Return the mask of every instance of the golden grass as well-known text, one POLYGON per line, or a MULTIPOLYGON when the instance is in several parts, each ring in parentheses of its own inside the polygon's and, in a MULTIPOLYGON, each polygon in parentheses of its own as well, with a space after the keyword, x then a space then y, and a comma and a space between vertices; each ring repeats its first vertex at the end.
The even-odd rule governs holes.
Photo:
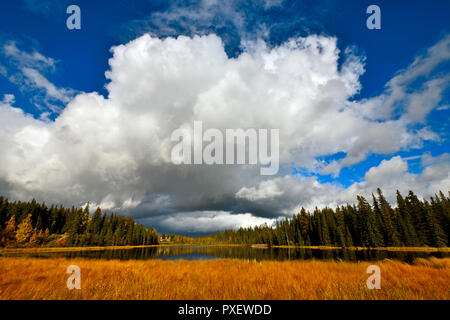
POLYGON ((355 263, 320 261, 267 261, 261 262, 229 259, 208 261, 183 261, 139 260, 117 261, 54 258, 48 259, 22 258, 0 258, 0 299, 446 299, 450 299, 450 259, 420 259, 413 265, 387 260, 377 262, 381 269, 381 290, 369 290, 366 286, 368 262, 355 263), (66 268, 73 263, 81 268, 81 290, 68 290, 66 286, 67 277, 66 268))
MULTIPOLYGON (((414 259, 414 264, 417 265, 424 266, 432 268, 450 269, 450 258, 442 259, 440 259, 433 257, 429 259, 419 258, 414 259)), ((450 282, 448 285, 450 286, 450 282)))

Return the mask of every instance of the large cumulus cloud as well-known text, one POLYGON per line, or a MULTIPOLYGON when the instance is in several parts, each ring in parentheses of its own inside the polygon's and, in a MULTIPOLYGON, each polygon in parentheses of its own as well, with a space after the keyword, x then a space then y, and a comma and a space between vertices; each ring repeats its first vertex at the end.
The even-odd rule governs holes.
MULTIPOLYGON (((359 77, 364 71, 364 58, 353 55, 351 51, 339 52, 336 38, 314 35, 290 40, 278 47, 268 47, 264 41, 247 42, 244 52, 235 58, 228 57, 221 39, 213 34, 209 35, 160 39, 146 34, 128 43, 113 48, 108 72, 107 98, 95 92, 76 95, 54 121, 38 120, 14 107, 10 95, 0 104, 0 149, 7 151, 0 154, 0 193, 19 199, 34 197, 44 201, 79 205, 89 201, 106 209, 125 211, 137 219, 166 229, 180 231, 185 225, 185 232, 211 232, 218 229, 273 221, 276 217, 292 214, 299 206, 332 205, 353 201, 355 193, 367 193, 379 186, 415 187, 426 196, 437 188, 449 189, 448 157, 424 159, 425 172, 416 175, 408 173, 406 161, 398 157, 387 160, 367 172, 364 180, 347 188, 335 183, 319 183, 315 176, 289 176, 292 166, 314 173, 318 172, 338 174, 341 167, 358 163, 371 153, 391 154, 401 150, 419 146, 425 140, 437 140, 437 135, 426 128, 417 131, 410 126, 422 120, 440 101, 419 114, 408 94, 405 117, 391 117, 388 110, 384 119, 373 116, 374 110, 381 109, 384 101, 405 86, 405 80, 393 80, 384 95, 367 101, 351 101, 360 88, 359 77), (220 165, 173 165, 170 159, 171 133, 181 126, 191 128, 194 120, 202 120, 205 128, 280 128, 280 175, 275 177, 261 177, 257 166, 220 165), (345 152, 348 156, 341 162, 324 163, 316 157, 345 152), (199 223, 192 223, 197 215, 199 223)), ((430 87, 441 90, 442 82, 437 79, 421 91, 412 93, 421 97, 420 93, 430 87)), ((419 63, 415 61, 412 67, 401 73, 406 78, 419 63)), ((403 95, 395 99, 406 99, 403 95)))

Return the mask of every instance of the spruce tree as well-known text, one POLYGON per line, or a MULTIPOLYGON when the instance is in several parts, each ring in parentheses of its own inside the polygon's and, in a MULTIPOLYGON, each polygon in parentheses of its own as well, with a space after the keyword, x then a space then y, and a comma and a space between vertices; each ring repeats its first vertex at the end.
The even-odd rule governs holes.
POLYGON ((413 220, 410 214, 409 209, 404 198, 397 189, 397 206, 399 226, 399 232, 401 241, 407 246, 419 246, 422 244, 418 238, 413 222, 413 220))
POLYGON ((400 237, 395 224, 394 223, 394 212, 392 208, 388 202, 383 195, 381 189, 379 188, 377 189, 378 197, 378 201, 380 208, 381 215, 383 224, 384 240, 386 246, 396 247, 401 245, 400 237))
POLYGON ((359 226, 360 236, 361 240, 361 244, 365 247, 378 247, 383 246, 382 236, 378 229, 374 213, 365 198, 361 196, 357 196, 358 204, 359 226))
POLYGON ((430 245, 437 247, 445 247, 447 243, 447 239, 445 234, 440 226, 437 221, 433 213, 431 205, 426 201, 425 204, 425 220, 427 228, 427 236, 429 240, 430 245))
POLYGON ((429 232, 426 219, 426 210, 424 205, 413 192, 414 191, 409 191, 408 195, 405 200, 406 204, 407 210, 411 215, 413 224, 415 228, 419 242, 421 246, 426 245, 428 246, 431 245, 431 238, 429 238, 429 232))

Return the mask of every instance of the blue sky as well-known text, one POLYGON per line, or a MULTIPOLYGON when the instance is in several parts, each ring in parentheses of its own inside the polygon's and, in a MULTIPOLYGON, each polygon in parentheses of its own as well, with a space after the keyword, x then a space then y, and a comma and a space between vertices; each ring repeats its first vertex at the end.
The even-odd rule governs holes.
MULTIPOLYGON (((335 0, 317 1, 231 1, 227 4, 206 5, 207 1, 157 1, 153 0, 75 1, 22 0, 18 1, 3 1, 0 6, 0 46, 12 46, 22 53, 38 53, 43 57, 52 59, 50 63, 34 58, 34 64, 27 65, 4 54, 0 55, 0 65, 4 71, 0 78, 0 96, 7 94, 15 96, 13 105, 36 118, 51 122, 58 118, 68 103, 78 94, 95 92, 107 99, 109 94, 105 86, 111 81, 105 77, 105 71, 110 70, 109 59, 113 58, 112 47, 124 44, 148 32, 158 38, 215 34, 221 38, 229 59, 239 57, 246 49, 244 43, 263 39, 267 46, 275 48, 293 38, 318 35, 337 38, 337 47, 340 51, 338 68, 342 68, 349 55, 357 56, 363 64, 365 71, 359 77, 360 90, 348 98, 348 102, 361 102, 385 94, 390 80, 410 66, 417 57, 427 57, 427 50, 450 34, 450 1, 425 1, 412 0, 382 1, 339 1, 335 0), (48 88, 34 87, 24 81, 31 76, 24 73, 24 67, 39 71, 58 91, 52 96, 48 88), (66 25, 66 9, 69 4, 77 4, 81 9, 81 30, 67 30, 66 25), (381 9, 381 30, 366 29, 366 7, 376 3, 381 9)), ((449 58, 444 57, 437 67, 409 83, 404 89, 407 94, 421 91, 421 87, 428 79, 439 78, 444 82, 441 97, 423 119, 408 123, 407 130, 414 133, 426 127, 429 138, 384 152, 375 152, 371 148, 364 159, 341 167, 338 173, 318 170, 314 165, 304 167, 294 159, 286 169, 292 176, 313 177, 321 184, 331 184, 344 189, 364 180, 368 170, 398 156, 407 163, 409 173, 420 175, 425 167, 424 154, 448 164, 449 140, 449 58)), ((153 208, 152 199, 167 195, 163 191, 153 192, 151 187, 140 199, 135 215, 144 222, 159 223, 158 219, 145 220, 146 204, 153 208)), ((208 212, 216 210, 238 214, 249 212, 257 217, 270 215, 251 212, 251 206, 240 212, 216 203, 211 206, 173 209, 169 212, 208 212)), ((347 152, 343 149, 315 154, 316 161, 328 164, 346 159, 347 152)), ((401 119, 403 110, 401 105, 395 105, 389 120, 401 119)), ((19 197, 31 194, 12 187, 5 187, 6 193, 19 197)), ((107 202, 108 194, 95 199, 98 204, 107 202)), ((10 178, 5 178, 5 185, 15 185, 10 178)), ((60 199, 54 195, 48 199, 60 199)), ((374 119, 381 122, 387 119, 374 119)))

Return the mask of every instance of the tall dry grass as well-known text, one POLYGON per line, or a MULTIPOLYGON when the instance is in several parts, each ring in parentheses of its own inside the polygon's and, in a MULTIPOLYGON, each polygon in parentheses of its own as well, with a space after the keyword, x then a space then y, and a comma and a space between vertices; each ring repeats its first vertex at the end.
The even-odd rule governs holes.
POLYGON ((450 259, 420 259, 413 265, 387 260, 375 263, 381 267, 381 290, 369 290, 366 286, 368 262, 355 263, 320 261, 266 261, 262 262, 239 260, 189 261, 164 261, 158 260, 136 261, 116 261, 53 258, 49 259, 17 258, 0 258, 0 299, 450 299, 450 259), (81 290, 68 290, 66 286, 67 277, 66 268, 73 263, 81 268, 81 290))

